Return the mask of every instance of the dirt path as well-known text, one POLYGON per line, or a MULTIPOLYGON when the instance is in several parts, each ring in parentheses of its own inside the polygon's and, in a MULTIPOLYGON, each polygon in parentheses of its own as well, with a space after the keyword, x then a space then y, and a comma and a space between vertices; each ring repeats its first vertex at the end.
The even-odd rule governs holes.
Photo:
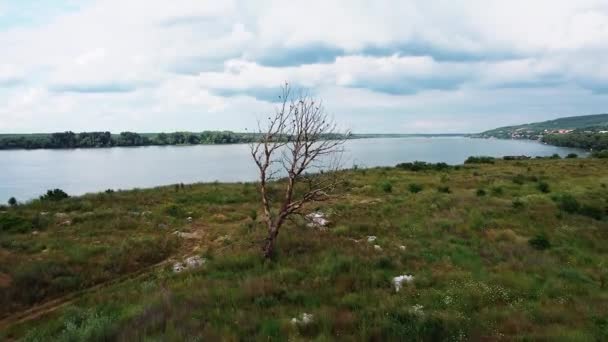
POLYGON ((79 291, 73 292, 68 294, 45 302, 19 312, 14 313, 0 320, 0 331, 3 331, 15 325, 36 319, 53 312, 72 303, 78 299, 86 295, 104 288, 128 281, 138 279, 148 275, 152 272, 172 263, 179 258, 183 258, 196 252, 201 247, 201 242, 206 236, 203 227, 197 226, 193 226, 190 233, 182 237, 182 243, 179 251, 175 254, 168 257, 160 262, 143 268, 135 272, 129 273, 79 291))

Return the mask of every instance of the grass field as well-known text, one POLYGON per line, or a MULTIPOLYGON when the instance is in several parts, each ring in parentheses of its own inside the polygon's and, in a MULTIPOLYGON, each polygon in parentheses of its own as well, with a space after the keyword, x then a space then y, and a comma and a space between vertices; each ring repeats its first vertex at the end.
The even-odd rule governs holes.
POLYGON ((341 197, 306 208, 324 212, 332 223, 326 231, 309 228, 301 216, 288 223, 279 235, 277 259, 269 263, 261 260, 260 243, 265 233, 260 216, 255 184, 200 184, 88 195, 55 202, 37 202, 5 209, 0 218, 0 340, 24 339, 29 341, 162 340, 395 340, 498 340, 502 339, 608 341, 608 159, 544 159, 471 164, 439 171, 384 168, 349 170, 341 197), (206 263, 199 268, 174 274, 172 264, 191 256, 205 257, 206 263), (401 275, 413 275, 414 279, 396 292, 391 279, 401 275), (301 319, 303 313, 312 314, 310 323, 292 323, 292 318, 301 319))

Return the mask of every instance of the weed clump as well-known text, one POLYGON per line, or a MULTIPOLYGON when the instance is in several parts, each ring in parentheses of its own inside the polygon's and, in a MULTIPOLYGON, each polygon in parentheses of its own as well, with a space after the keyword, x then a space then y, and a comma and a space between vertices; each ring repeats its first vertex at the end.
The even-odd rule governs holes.
POLYGON ((437 189, 437 191, 441 193, 445 193, 447 194, 451 193, 451 189, 447 186, 439 186, 437 189))
POLYGON ((423 186, 417 183, 410 183, 408 186, 408 190, 412 193, 418 193, 422 191, 423 190, 423 186))
POLYGON ((543 181, 539 181, 541 182, 538 182, 537 187, 538 190, 543 193, 548 193, 550 192, 550 188, 549 184, 543 181))
POLYGON ((381 188, 383 192, 387 193, 391 193, 392 191, 392 184, 390 182, 386 181, 381 184, 381 188))
POLYGON ((558 197, 557 200, 559 208, 564 211, 571 214, 576 213, 580 210, 580 204, 576 198, 570 194, 566 193, 558 197))
POLYGON ((579 213, 584 216, 590 217, 597 220, 601 220, 602 219, 604 214, 602 210, 600 208, 588 205, 582 205, 580 208, 579 213))
POLYGON ((512 205, 514 209, 522 209, 525 205, 523 201, 519 198, 514 198, 512 202, 512 205))
POLYGON ((545 234, 540 234, 532 238, 528 241, 529 245, 535 249, 540 250, 545 250, 550 248, 551 246, 550 242, 545 234))

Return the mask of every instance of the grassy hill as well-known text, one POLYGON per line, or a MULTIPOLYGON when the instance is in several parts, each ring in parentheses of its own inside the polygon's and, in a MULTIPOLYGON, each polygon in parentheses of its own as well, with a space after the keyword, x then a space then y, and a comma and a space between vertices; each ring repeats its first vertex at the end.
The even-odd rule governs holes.
POLYGON ((288 224, 279 236, 277 260, 263 263, 259 246, 264 235, 255 184, 200 184, 94 194, 52 202, 38 202, 0 210, 0 340, 24 339, 28 341, 163 340, 420 340, 608 340, 608 217, 608 159, 587 159, 494 161, 480 158, 481 164, 436 168, 412 167, 348 170, 342 197, 306 209, 323 211, 331 222, 327 230, 310 229, 301 217, 288 224), (204 266, 175 274, 173 265, 194 255, 206 259, 204 266), (391 279, 401 275, 413 275, 413 280, 396 293, 391 279), (312 315, 308 324, 298 322, 304 313, 312 315))
POLYGON ((544 131, 571 130, 590 128, 608 127, 608 114, 598 114, 594 115, 588 115, 568 117, 552 120, 519 125, 502 127, 490 130, 475 135, 473 136, 480 137, 513 138, 514 136, 524 138, 538 138, 544 131))

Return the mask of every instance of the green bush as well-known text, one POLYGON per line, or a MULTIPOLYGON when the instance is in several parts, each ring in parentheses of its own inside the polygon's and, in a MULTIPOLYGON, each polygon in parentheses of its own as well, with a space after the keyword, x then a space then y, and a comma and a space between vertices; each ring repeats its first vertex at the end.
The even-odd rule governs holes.
POLYGON ((524 184, 525 182, 525 176, 521 174, 519 174, 512 178, 513 183, 520 185, 524 184))
POLYGON ((476 190, 476 194, 478 197, 482 197, 486 195, 486 191, 483 189, 478 189, 476 190))
POLYGON ((499 186, 496 186, 491 189, 493 195, 498 196, 503 194, 504 192, 503 188, 499 186))
POLYGON ((438 163, 428 163, 420 161, 413 161, 415 162, 401 163, 396 165, 396 168, 412 171, 424 171, 429 170, 438 171, 447 170, 453 168, 447 164, 442 162, 438 163))
POLYGON ((564 211, 568 213, 574 213, 578 212, 580 208, 580 204, 577 199, 573 196, 569 194, 564 194, 557 198, 558 202, 559 208, 564 211))
POLYGON ((515 198, 514 200, 513 198, 512 204, 513 208, 518 209, 520 209, 524 207, 525 205, 523 201, 519 198, 515 198))
POLYGON ((186 216, 186 212, 182 209, 182 207, 175 204, 171 204, 166 207, 164 211, 168 215, 177 218, 182 218, 186 216))
POLYGON ((418 193, 422 191, 423 190, 423 186, 419 184, 415 183, 410 183, 408 186, 408 190, 412 193, 418 193))
POLYGON ((494 164, 495 162, 495 158, 487 156, 471 156, 466 159, 464 163, 467 164, 494 164))
POLYGON ((591 157, 595 158, 599 158, 603 159, 608 158, 608 150, 601 150, 603 151, 593 152, 591 156, 591 157))
POLYGON ((597 207, 592 206, 588 205, 582 205, 580 208, 579 213, 582 215, 590 217, 597 220, 601 220, 602 219, 604 214, 603 210, 597 207))
POLYGON ((67 193, 60 189, 55 189, 53 190, 48 190, 46 194, 41 196, 40 195, 40 200, 43 201, 61 201, 61 200, 69 198, 69 196, 67 193))
POLYGON ((391 183, 387 181, 382 183, 381 186, 382 191, 386 192, 387 193, 391 193, 392 191, 392 185, 391 183))
POLYGON ((6 213, 0 214, 0 232, 4 231, 8 232, 9 231, 13 232, 22 233, 29 231, 33 227, 30 221, 22 217, 10 212, 6 213))
POLYGON ((547 236, 543 234, 540 234, 530 239, 528 242, 532 247, 538 250, 545 250, 550 248, 551 246, 550 242, 547 237, 547 236))
POLYGON ((11 197, 11 199, 10 197, 7 203, 11 206, 16 206, 18 203, 15 197, 11 197))
POLYGON ((540 181, 537 185, 537 189, 543 193, 549 193, 550 191, 550 189, 549 184, 543 181, 540 181))
POLYGON ((578 155, 575 153, 570 153, 565 157, 568 159, 573 159, 578 158, 578 155))
POLYGON ((443 193, 449 193, 447 194, 451 193, 451 189, 447 186, 439 186, 437 189, 438 192, 443 193))

